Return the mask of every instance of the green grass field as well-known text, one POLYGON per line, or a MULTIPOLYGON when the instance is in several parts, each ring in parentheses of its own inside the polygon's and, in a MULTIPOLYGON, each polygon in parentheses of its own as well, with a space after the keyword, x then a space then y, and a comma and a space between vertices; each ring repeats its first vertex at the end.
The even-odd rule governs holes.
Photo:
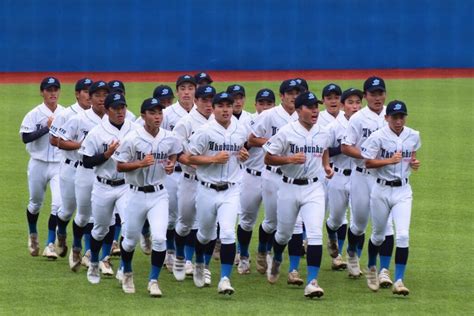
MULTIPOLYGON (((264 276, 258 274, 253 263, 251 275, 241 276, 234 271, 232 281, 237 293, 231 297, 220 297, 216 291, 219 269, 218 262, 213 261, 213 284, 211 288, 196 289, 191 279, 179 284, 166 270, 162 271, 160 283, 165 296, 160 299, 149 299, 146 288, 150 259, 137 250, 134 263, 136 295, 124 295, 116 279, 103 279, 99 285, 93 286, 86 281, 85 268, 76 274, 69 271, 67 258, 51 262, 41 257, 32 258, 27 252, 27 226, 25 213, 28 197, 26 173, 28 157, 18 133, 21 120, 29 110, 41 102, 37 84, 27 85, 0 84, 0 103, 4 114, 0 116, 1 124, 0 168, 1 172, 0 233, 0 314, 185 314, 189 315, 198 314, 301 314, 472 314, 474 310, 474 265, 474 228, 473 197, 474 145, 472 140, 474 122, 473 79, 439 79, 435 80, 387 80, 388 100, 399 99, 407 103, 409 114, 407 125, 421 131, 422 147, 417 155, 422 164, 421 169, 410 177, 414 193, 410 245, 410 254, 405 283, 412 291, 407 298, 394 297, 389 289, 373 294, 367 288, 365 278, 349 280, 345 272, 330 271, 330 259, 325 250, 319 280, 326 293, 322 299, 308 300, 303 297, 303 288, 287 287, 285 272, 276 286, 269 285, 264 276)), ((137 114, 142 100, 150 95, 155 83, 127 83, 127 99, 131 110, 137 114)), ((242 82, 247 90, 247 109, 252 109, 254 95, 259 88, 268 87, 278 91, 279 82, 242 82)), ((42 247, 45 241, 50 198, 48 193, 41 215, 38 228, 42 247)), ((73 103, 73 84, 64 84, 59 102, 65 106, 73 103)), ((363 80, 339 82, 343 88, 362 86, 363 80)), ((309 86, 319 94, 326 81, 311 81, 309 86)), ((216 88, 221 91, 228 83, 217 83, 216 88)), ((306 261, 302 260, 301 271, 305 274, 306 261)), ((255 233, 251 253, 256 252, 255 233)), ((365 267, 367 257, 365 248, 362 263, 365 267)), ((286 272, 288 260, 286 258, 282 271, 286 272)))

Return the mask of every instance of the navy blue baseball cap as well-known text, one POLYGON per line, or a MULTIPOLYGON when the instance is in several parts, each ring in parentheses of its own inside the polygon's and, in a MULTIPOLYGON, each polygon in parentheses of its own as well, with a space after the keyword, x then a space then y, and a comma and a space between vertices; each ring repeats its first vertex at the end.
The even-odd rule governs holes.
POLYGON ((89 78, 82 78, 77 81, 75 87, 75 91, 88 90, 93 83, 93 81, 89 78))
POLYGON ((289 91, 294 90, 301 91, 301 87, 295 79, 289 79, 285 80, 281 83, 279 91, 281 95, 289 91))
POLYGON ((389 102, 386 109, 386 115, 392 116, 391 115, 401 114, 408 115, 406 104, 402 101, 396 100, 392 100, 394 101, 389 102))
POLYGON ((125 87, 122 81, 118 80, 113 80, 108 82, 108 85, 110 89, 111 93, 116 92, 121 93, 125 93, 125 87))
POLYGON ((353 88, 351 88, 344 91, 341 96, 341 103, 344 103, 346 99, 353 95, 357 95, 362 101, 363 97, 363 93, 361 90, 353 88))
POLYGON ((179 76, 176 82, 176 88, 177 88, 181 85, 185 83, 190 83, 194 85, 195 86, 197 85, 196 82, 195 78, 192 75, 186 74, 179 76))
POLYGON ((173 93, 172 88, 167 85, 159 85, 154 89, 153 96, 155 98, 161 99, 164 98, 174 98, 174 94, 173 93))
POLYGON ((213 98, 212 104, 214 105, 222 102, 227 101, 233 104, 234 101, 232 97, 229 93, 225 92, 218 92, 213 98))
POLYGON ((239 95, 239 94, 244 97, 245 97, 245 89, 242 85, 236 84, 234 84, 227 87, 226 92, 232 95, 232 96, 239 95))
POLYGON ((40 86, 40 90, 42 91, 51 87, 57 87, 59 90, 61 86, 59 81, 57 78, 53 77, 45 77, 41 82, 40 86))
POLYGON ((275 102, 275 97, 274 92, 270 89, 265 88, 260 90, 259 90, 256 95, 255 101, 266 101, 275 102))
POLYGON ((334 93, 339 96, 343 94, 342 93, 341 87, 336 84, 332 83, 330 83, 323 88, 322 93, 322 98, 323 98, 330 95, 332 93, 334 93))
POLYGON ((125 98, 123 94, 118 92, 114 92, 116 93, 112 93, 108 94, 104 102, 104 104, 105 108, 109 108, 111 107, 113 108, 118 107, 121 105, 127 105, 126 102, 125 98))
POLYGON ((373 77, 369 77, 364 83, 364 93, 366 92, 370 92, 380 90, 385 92, 386 90, 385 83, 383 79, 379 77, 375 76, 371 76, 373 77))
POLYGON ((216 94, 216 92, 215 88, 209 85, 203 85, 198 88, 195 93, 195 98, 202 98, 209 97, 213 98, 216 94))
POLYGON ((199 84, 203 83, 205 81, 208 83, 206 84, 211 84, 213 81, 211 77, 208 73, 204 72, 201 72, 194 75, 195 82, 199 84))
POLYGON ((295 78, 295 81, 303 88, 302 91, 303 93, 303 89, 305 91, 309 90, 309 88, 308 84, 306 80, 302 78, 295 78))
POLYGON ((313 92, 307 91, 302 93, 295 99, 295 108, 299 108, 303 106, 310 106, 322 104, 322 103, 313 92))
POLYGON ((161 101, 157 98, 148 98, 144 100, 141 106, 141 113, 145 113, 145 111, 150 110, 156 108, 158 108, 162 110, 165 108, 160 102, 161 101))
POLYGON ((93 83, 89 88, 89 95, 91 95, 95 92, 99 90, 105 90, 108 92, 110 92, 110 89, 107 83, 107 82, 101 80, 99 81, 93 82, 93 83))

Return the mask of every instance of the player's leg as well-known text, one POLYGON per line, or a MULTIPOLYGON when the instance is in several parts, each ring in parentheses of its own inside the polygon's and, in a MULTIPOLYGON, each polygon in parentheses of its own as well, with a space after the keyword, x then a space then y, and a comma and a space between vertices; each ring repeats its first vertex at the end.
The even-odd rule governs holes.
POLYGON ((114 236, 111 250, 110 255, 113 256, 120 256, 120 251, 119 242, 121 234, 122 226, 122 220, 120 216, 117 212, 114 212, 114 225, 115 229, 114 232, 114 236))
POLYGON ((304 282, 301 278, 299 274, 299 266, 303 250, 302 246, 303 242, 303 221, 302 217, 298 214, 294 229, 291 238, 288 243, 289 266, 288 273, 287 284, 297 285, 299 286, 304 284, 304 282))
POLYGON ((390 264, 394 247, 394 235, 392 214, 390 212, 387 222, 385 234, 385 239, 380 248, 380 264, 379 275, 380 287, 387 288, 392 287, 393 283, 390 277, 390 264))
POLYGON ((175 172, 170 175, 166 176, 165 181, 165 187, 168 193, 169 199, 169 212, 168 225, 166 239, 167 246, 167 250, 171 253, 175 252, 175 228, 178 216, 178 194, 177 196, 179 178, 181 177, 181 172, 175 172))
MULTIPOLYGON (((67 164, 63 161, 60 166, 59 181, 61 200, 61 208, 58 213, 57 224, 57 228, 58 248, 62 249, 59 254, 60 256, 64 251, 64 256, 67 249, 66 241, 67 233, 67 226, 76 208, 76 202, 74 181, 76 172, 76 167, 72 164, 67 164)), ((76 255, 74 259, 74 252, 71 250, 70 261, 70 265, 71 269, 80 264, 80 255, 76 255)))
POLYGON ((92 169, 86 169, 79 165, 76 172, 75 185, 75 190, 77 210, 73 223, 73 250, 80 253, 82 248, 82 238, 84 237, 86 243, 90 244, 90 238, 86 239, 86 235, 90 237, 90 233, 92 229, 93 225, 90 221, 92 214, 92 210, 91 197, 94 180, 94 174, 92 169))

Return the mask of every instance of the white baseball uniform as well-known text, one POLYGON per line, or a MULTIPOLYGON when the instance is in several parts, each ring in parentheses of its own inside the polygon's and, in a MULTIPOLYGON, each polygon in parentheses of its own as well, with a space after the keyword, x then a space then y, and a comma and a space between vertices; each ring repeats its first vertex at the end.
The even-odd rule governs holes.
POLYGON ((149 220, 152 238, 152 250, 157 251, 166 251, 166 234, 168 223, 168 194, 164 185, 166 174, 164 168, 170 155, 178 154, 182 148, 178 139, 169 131, 161 128, 155 137, 148 133, 143 127, 139 128, 131 132, 123 139, 121 144, 112 157, 117 162, 131 162, 144 159, 145 155, 152 154, 155 160, 154 164, 145 168, 141 168, 125 173, 125 181, 129 187, 127 191, 127 203, 121 214, 123 215, 124 233, 122 245, 125 251, 129 252, 133 251, 140 238, 141 231, 146 219, 149 220))
POLYGON ((371 239, 374 245, 378 246, 382 244, 385 239, 385 235, 387 222, 390 213, 392 215, 396 230, 396 247, 405 248, 409 247, 409 231, 412 203, 412 190, 408 180, 411 172, 410 162, 412 158, 412 154, 420 148, 421 142, 419 132, 405 126, 401 134, 397 135, 387 126, 370 135, 370 136, 362 145, 362 156, 367 159, 386 159, 390 158, 397 152, 402 152, 402 160, 398 163, 370 170, 376 180, 370 196, 370 204, 372 224, 372 230, 371 239))
MULTIPOLYGON (((29 197, 28 209, 30 213, 35 214, 39 213, 42 205, 47 184, 49 183, 52 197, 51 210, 51 215, 56 215, 61 206, 61 202, 59 180, 59 163, 61 159, 61 154, 58 148, 51 145, 49 141, 49 134, 45 134, 39 138, 26 144, 26 149, 30 155, 27 174, 28 175, 29 197)), ((31 133, 46 127, 50 116, 57 116, 63 112, 65 108, 58 104, 53 113, 43 102, 27 113, 22 122, 19 132, 20 134, 27 133, 31 133)))
POLYGON ((339 118, 342 116, 344 116, 344 112, 340 110, 337 116, 335 117, 326 110, 322 110, 324 111, 320 111, 318 118, 317 123, 318 124, 325 127, 334 122, 339 118))

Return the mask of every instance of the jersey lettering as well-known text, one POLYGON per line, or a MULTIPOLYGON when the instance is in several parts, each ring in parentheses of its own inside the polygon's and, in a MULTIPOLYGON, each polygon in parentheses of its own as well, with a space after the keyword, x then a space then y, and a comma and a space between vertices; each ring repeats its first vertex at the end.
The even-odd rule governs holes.
MULTIPOLYGON (((387 159, 392 157, 395 153, 396 152, 386 150, 382 146, 381 151, 381 157, 387 159)), ((402 158, 411 158, 412 156, 412 152, 408 150, 406 150, 401 152, 402 156, 402 158)))
POLYGON ((305 145, 303 146, 299 146, 295 144, 291 144, 290 142, 290 152, 293 153, 298 153, 300 152, 307 153, 322 154, 324 150, 323 148, 318 146, 319 145, 313 146, 309 146, 305 145))
POLYGON ((221 144, 217 144, 214 142, 213 141, 209 141, 209 149, 213 151, 233 151, 235 152, 240 151, 241 147, 242 148, 241 144, 240 146, 235 143, 233 144, 227 144, 225 143, 221 144))

